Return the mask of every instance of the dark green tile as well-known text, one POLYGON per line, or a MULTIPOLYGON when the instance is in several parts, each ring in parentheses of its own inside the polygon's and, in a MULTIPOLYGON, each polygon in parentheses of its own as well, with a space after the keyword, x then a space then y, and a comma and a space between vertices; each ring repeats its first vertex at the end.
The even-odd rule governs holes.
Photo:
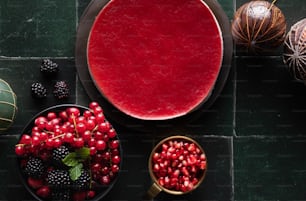
POLYGON ((73 60, 68 60, 64 59, 60 60, 52 60, 59 64, 60 71, 56 77, 52 78, 47 78, 43 76, 40 72, 40 67, 41 59, 33 60, 27 60, 20 59, 16 60, 0 60, 1 72, 1 78, 7 81, 11 86, 17 96, 17 101, 18 111, 16 119, 11 129, 5 132, 11 134, 19 134, 22 130, 26 123, 37 113, 42 110, 46 108, 57 104, 70 103, 75 103, 76 95, 75 89, 76 75, 75 66, 73 60), (53 95, 53 89, 54 83, 59 80, 65 80, 68 84, 70 88, 70 98, 62 100, 57 100, 53 95), (37 81, 41 82, 46 86, 48 93, 47 98, 43 99, 34 99, 31 95, 30 87, 32 83, 37 81))
POLYGON ((233 1, 223 0, 219 0, 218 2, 228 17, 230 21, 230 18, 231 20, 234 12, 234 3, 233 1))
POLYGON ((0 5, 0 55, 7 56, 24 56, 22 57, 44 56, 69 57, 74 55, 75 30, 76 24, 75 18, 76 14, 75 1, 68 1, 54 0, 50 1, 44 0, 41 1, 35 0, 25 2, 17 0, 1 0, 0 5))
POLYGON ((250 58, 245 57, 243 58, 237 58, 236 63, 237 74, 236 109, 236 131, 239 136, 257 135, 278 136, 291 135, 301 135, 305 136, 305 125, 304 121, 306 112, 305 100, 306 101, 305 85, 293 80, 286 67, 282 62, 281 57, 258 57, 250 58))
POLYGON ((77 5, 78 11, 78 18, 80 18, 84 11, 91 1, 92 0, 80 0, 76 1, 78 2, 78 7, 77 5))
POLYGON ((234 173, 235 177, 235 201, 242 201, 291 201, 306 200, 305 186, 306 184, 306 162, 305 158, 306 144, 306 138, 279 138, 273 139, 264 137, 262 138, 239 138, 234 140, 234 163, 235 169, 234 173))
POLYGON ((211 135, 228 136, 232 136, 234 127, 233 123, 234 111, 234 96, 233 98, 234 90, 234 68, 232 68, 228 78, 224 87, 221 93, 211 107, 206 110, 202 109, 201 115, 195 120, 190 122, 186 127, 193 132, 199 135, 211 135))

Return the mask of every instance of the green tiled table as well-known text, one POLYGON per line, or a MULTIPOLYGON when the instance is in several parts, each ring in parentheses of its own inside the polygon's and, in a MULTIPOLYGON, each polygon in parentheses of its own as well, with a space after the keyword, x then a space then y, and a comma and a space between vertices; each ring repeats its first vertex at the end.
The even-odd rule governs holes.
MULTIPOLYGON (((162 193, 155 199, 162 201, 170 200, 235 201, 299 201, 306 200, 306 159, 305 155, 306 147, 306 87, 302 84, 292 80, 281 58, 282 49, 280 48, 269 55, 263 56, 247 55, 235 50, 230 75, 224 89, 219 97, 209 110, 204 112, 198 119, 178 128, 177 126, 170 127, 168 133, 150 132, 145 132, 128 129, 116 122, 112 122, 117 129, 122 142, 124 160, 119 180, 104 200, 108 201, 123 200, 140 200, 140 196, 148 189, 151 183, 147 168, 147 162, 150 151, 160 139, 171 134, 179 134, 183 133, 194 137, 206 150, 209 162, 209 168, 206 179, 200 187, 192 193, 177 197, 162 193)), ((65 1, 57 0, 25 1, 15 0, 0 0, 0 78, 8 81, 18 96, 18 114, 13 127, 0 135, 0 201, 34 200, 22 185, 16 173, 14 150, 14 145, 28 120, 39 111, 55 104, 68 103, 75 103, 87 106, 90 101, 78 77, 75 65, 75 50, 76 30, 81 16, 90 1, 86 0, 65 1), (62 101, 56 101, 50 92, 45 101, 35 101, 30 94, 30 84, 35 81, 42 81, 51 92, 55 80, 66 80, 71 87, 71 95, 69 99, 62 101), (59 63, 61 70, 58 76, 52 79, 43 78, 39 70, 40 61, 44 58, 50 58, 59 63)), ((286 16, 288 28, 296 21, 305 17, 306 4, 305 0, 296 0, 286 1, 278 0, 277 4, 282 10, 286 16)), ((235 10, 245 2, 245 0, 218 0, 230 20, 235 10)))

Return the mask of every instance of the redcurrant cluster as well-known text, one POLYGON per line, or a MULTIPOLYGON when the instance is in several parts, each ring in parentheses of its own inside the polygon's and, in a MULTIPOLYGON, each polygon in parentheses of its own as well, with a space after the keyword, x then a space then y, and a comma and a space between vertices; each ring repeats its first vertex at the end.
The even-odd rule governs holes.
POLYGON ((167 140, 158 147, 152 155, 151 162, 152 160, 152 170, 159 184, 160 185, 169 190, 184 192, 192 191, 199 182, 206 170, 206 156, 202 150, 194 143, 186 140, 167 140))
MULTIPOLYGON (((53 156, 52 153, 54 150, 64 146, 69 148, 70 152, 86 148, 88 151, 88 159, 81 166, 89 172, 91 182, 90 187, 92 187, 82 194, 92 197, 96 194, 93 188, 102 185, 109 185, 114 179, 119 171, 121 159, 120 150, 120 143, 116 131, 106 119, 104 115, 102 107, 96 102, 91 102, 87 109, 71 106, 59 111, 51 111, 36 118, 33 123, 33 126, 30 132, 22 135, 18 143, 15 147, 15 153, 20 159, 21 168, 25 169, 25 164, 33 157, 43 161, 45 168, 45 174, 53 169, 51 161, 53 156)), ((48 183, 44 175, 40 178, 36 179, 31 178, 29 184, 37 192, 41 192, 43 188, 45 193, 38 193, 40 197, 46 198, 50 198, 51 190, 48 190, 48 183), (36 181, 34 186, 32 181, 36 181), (37 187, 37 183, 42 184, 37 187)), ((77 191, 73 197, 81 193, 77 191)))

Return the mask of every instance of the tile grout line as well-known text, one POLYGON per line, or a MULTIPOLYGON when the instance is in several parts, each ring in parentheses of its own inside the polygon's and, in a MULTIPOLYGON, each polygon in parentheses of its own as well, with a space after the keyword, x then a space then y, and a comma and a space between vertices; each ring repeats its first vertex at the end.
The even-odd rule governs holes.
MULTIPOLYGON (((78 15, 79 15, 78 9, 79 5, 78 0, 75 0, 75 29, 77 34, 78 22, 79 24, 79 19, 78 15)), ((75 101, 74 101, 77 105, 78 103, 78 99, 79 95, 78 86, 77 88, 78 84, 78 73, 76 73, 75 76, 75 101)))
MULTIPOLYGON (((235 58, 233 64, 234 66, 234 73, 233 78, 234 76, 233 91, 233 123, 232 121, 233 127, 233 135, 231 139, 231 168, 232 190, 232 195, 231 200, 234 201, 235 199, 235 177, 234 152, 234 138, 238 137, 237 136, 236 129, 236 114, 237 92, 237 72, 235 58)), ((237 4, 236 0, 233 0, 233 13, 235 13, 237 8, 237 4)), ((234 59, 236 55, 236 53, 235 46, 233 46, 234 52, 233 57, 234 59)))
POLYGON ((231 178, 232 192, 231 201, 234 201, 235 199, 235 185, 234 170, 235 170, 234 167, 234 137, 231 137, 231 157, 232 155, 231 159, 230 168, 231 178))
POLYGON ((0 56, 0 60, 20 60, 18 61, 27 60, 38 60, 50 58, 55 59, 74 59, 74 57, 54 57, 50 56, 48 57, 44 56, 40 57, 15 57, 3 56, 4 55, 0 56))

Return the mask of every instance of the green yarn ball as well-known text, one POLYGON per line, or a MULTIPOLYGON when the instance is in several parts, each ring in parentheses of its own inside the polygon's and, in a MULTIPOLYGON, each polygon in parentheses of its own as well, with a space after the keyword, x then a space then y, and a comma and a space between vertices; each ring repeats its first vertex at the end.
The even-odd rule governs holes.
POLYGON ((15 94, 9 84, 5 81, 1 79, 0 80, 0 132, 4 131, 11 127, 16 116, 17 110, 17 98, 15 94))

